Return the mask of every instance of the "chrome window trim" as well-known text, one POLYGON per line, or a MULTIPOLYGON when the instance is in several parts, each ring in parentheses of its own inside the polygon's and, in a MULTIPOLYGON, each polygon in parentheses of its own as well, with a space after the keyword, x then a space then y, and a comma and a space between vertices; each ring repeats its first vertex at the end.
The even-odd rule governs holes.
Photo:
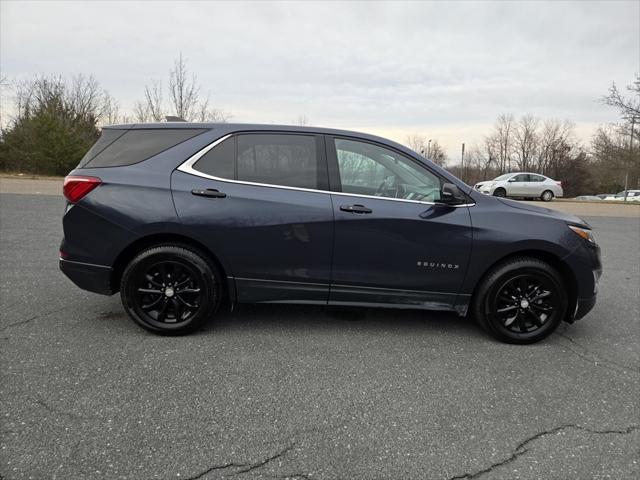
MULTIPOLYGON (((196 162, 209 151, 235 134, 233 132, 222 137, 201 149, 177 167, 177 170, 191 175, 227 183, 290 190, 343 196, 402 202, 407 203, 430 205, 443 205, 436 202, 432 202, 367 195, 308 188, 287 186, 229 179, 213 176, 199 171, 193 168, 196 162)), ((454 208, 474 206, 476 202, 472 203, 449 206, 454 208)))

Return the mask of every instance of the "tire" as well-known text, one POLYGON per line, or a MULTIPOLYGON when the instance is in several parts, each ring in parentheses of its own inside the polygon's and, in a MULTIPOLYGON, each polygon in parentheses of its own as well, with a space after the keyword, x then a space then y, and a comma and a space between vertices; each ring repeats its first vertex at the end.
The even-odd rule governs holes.
POLYGON ((503 188, 498 188, 494 191, 493 196, 500 197, 506 197, 506 190, 503 188))
POLYGON ((479 324, 489 333, 500 341, 516 344, 530 344, 541 340, 551 334, 565 317, 568 307, 566 286, 560 274, 549 264, 540 260, 528 257, 517 257, 498 264, 487 273, 476 290, 472 305, 472 312, 479 324))
POLYGON ((541 195, 540 197, 542 201, 548 202, 552 200, 554 197, 554 196, 553 192, 549 190, 545 190, 541 195))
POLYGON ((152 247, 141 252, 128 264, 123 273, 120 290, 123 306, 133 321, 143 328, 156 334, 179 335, 190 333, 202 326, 205 322, 214 316, 221 302, 222 278, 217 269, 205 256, 191 248, 175 244, 152 247))

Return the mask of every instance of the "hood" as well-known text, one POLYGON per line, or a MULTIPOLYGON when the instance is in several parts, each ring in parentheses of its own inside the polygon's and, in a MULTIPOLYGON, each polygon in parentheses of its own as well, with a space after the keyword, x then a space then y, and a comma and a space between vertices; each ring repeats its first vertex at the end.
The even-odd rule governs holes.
POLYGON ((579 217, 571 214, 547 208, 528 204, 504 198, 496 198, 496 200, 510 207, 533 212, 556 218, 564 221, 570 224, 591 228, 587 222, 579 217))

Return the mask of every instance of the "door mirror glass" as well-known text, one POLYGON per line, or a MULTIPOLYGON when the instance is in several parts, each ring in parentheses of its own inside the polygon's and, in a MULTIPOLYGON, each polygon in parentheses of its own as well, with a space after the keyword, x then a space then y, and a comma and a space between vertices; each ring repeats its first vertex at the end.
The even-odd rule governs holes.
POLYGON ((449 183, 444 183, 441 190, 441 199, 439 203, 442 203, 450 205, 454 205, 464 203, 465 199, 464 195, 461 191, 455 184, 449 183))

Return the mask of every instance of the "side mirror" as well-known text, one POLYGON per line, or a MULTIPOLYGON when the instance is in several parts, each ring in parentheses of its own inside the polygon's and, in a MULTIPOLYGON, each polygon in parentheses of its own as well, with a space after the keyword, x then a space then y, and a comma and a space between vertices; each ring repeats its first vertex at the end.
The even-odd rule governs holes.
POLYGON ((460 204, 465 202, 465 196, 461 191, 455 184, 449 183, 443 183, 441 190, 441 198, 439 203, 450 205, 460 204))
POLYGON ((509 183, 514 182, 516 182, 517 181, 515 177, 513 177, 508 180, 509 183))

